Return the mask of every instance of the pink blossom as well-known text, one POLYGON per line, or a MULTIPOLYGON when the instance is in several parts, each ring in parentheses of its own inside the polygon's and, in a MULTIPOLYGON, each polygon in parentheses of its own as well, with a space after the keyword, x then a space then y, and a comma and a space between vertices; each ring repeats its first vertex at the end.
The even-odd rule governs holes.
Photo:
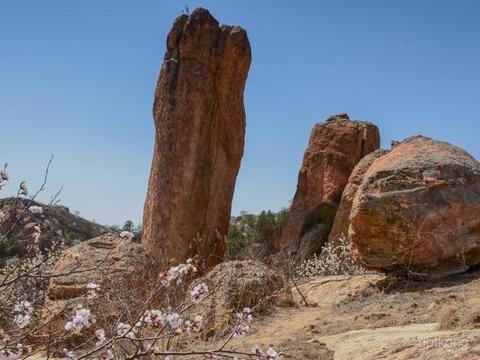
POLYGON ((17 344, 15 348, 13 349, 6 349, 0 350, 0 359, 5 360, 16 360, 21 358, 24 352, 24 349, 22 344, 17 344))
POLYGON ((8 173, 5 172, 7 171, 0 171, 0 182, 7 182, 9 181, 9 177, 8 173))
POLYGON ((104 342, 106 338, 104 329, 100 329, 95 331, 95 337, 97 341, 96 342, 96 346, 100 346, 104 342))
POLYGON ((194 273, 197 271, 196 267, 192 264, 192 260, 188 258, 186 264, 181 264, 177 266, 172 267, 167 271, 160 273, 159 278, 162 284, 166 287, 170 286, 172 282, 176 282, 177 285, 181 283, 183 277, 190 272, 194 273))
POLYGON ((206 284, 202 283, 197 285, 192 289, 190 293, 192 302, 196 303, 200 303, 206 296, 207 295, 209 290, 206 284))
POLYGON ((188 333, 189 332, 200 332, 203 328, 203 320, 202 316, 195 316, 195 318, 191 321, 186 321, 185 323, 185 327, 188 333))
POLYGON ((74 358, 74 353, 73 351, 69 351, 69 350, 65 348, 61 350, 63 351, 62 352, 65 357, 65 360, 73 360, 74 358))
POLYGON ((21 301, 21 302, 15 305, 14 310, 15 315, 14 319, 14 323, 20 328, 23 328, 29 324, 31 320, 31 313, 32 315, 34 309, 32 307, 30 302, 26 301, 21 301))
POLYGON ((147 325, 151 325, 155 327, 160 327, 165 325, 166 321, 166 316, 159 310, 149 310, 147 311, 146 311, 141 321, 147 325))
POLYGON ((96 297, 97 296, 97 292, 101 290, 100 285, 93 283, 88 283, 86 286, 86 295, 87 299, 92 299, 96 297))
POLYGON ((114 359, 114 355, 112 351, 109 348, 108 350, 104 352, 101 356, 101 359, 104 360, 110 360, 114 359))
POLYGON ((65 330, 75 333, 80 333, 83 328, 89 328, 94 322, 91 316, 90 310, 86 309, 79 305, 75 310, 71 321, 67 322, 65 325, 65 330))

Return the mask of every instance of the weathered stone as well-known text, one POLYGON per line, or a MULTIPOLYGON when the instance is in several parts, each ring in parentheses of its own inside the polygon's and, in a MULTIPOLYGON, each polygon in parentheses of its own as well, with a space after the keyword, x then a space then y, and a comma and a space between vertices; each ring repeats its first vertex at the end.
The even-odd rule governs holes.
POLYGON ((148 291, 148 284, 154 277, 154 265, 153 258, 149 255, 142 245, 112 234, 106 234, 71 247, 64 251, 55 265, 53 270, 41 316, 50 323, 49 330, 51 335, 63 332, 66 321, 70 320, 73 309, 80 304, 86 305, 87 284, 92 283, 100 285, 101 289, 100 295, 88 304, 99 325, 110 325, 111 320, 123 315, 127 312, 126 308, 134 314, 138 303, 143 303, 148 291))
POLYGON ((196 9, 190 16, 184 15, 177 18, 168 36, 166 53, 157 86, 153 111, 156 129, 155 145, 143 220, 143 243, 155 258, 159 267, 165 267, 168 262, 181 262, 198 254, 201 268, 208 268, 222 261, 225 249, 225 237, 228 231, 233 191, 243 152, 245 125, 245 116, 243 100, 243 91, 251 59, 250 47, 246 31, 237 26, 220 25, 206 9, 196 9))
POLYGON ((364 156, 379 148, 380 140, 378 128, 371 123, 359 121, 351 121, 345 113, 328 118, 325 123, 316 124, 313 128, 298 177, 298 184, 294 199, 279 242, 279 248, 284 249, 298 246, 301 238, 318 224, 323 224, 328 230, 323 232, 323 239, 318 239, 319 244, 325 241, 331 226, 345 186, 354 167, 364 156))
POLYGON ((343 192, 339 207, 335 216, 334 222, 328 238, 328 241, 333 244, 338 243, 341 236, 348 237, 348 233, 350 224, 350 216, 352 204, 357 191, 363 180, 365 173, 376 159, 388 153, 388 151, 386 150, 379 149, 363 157, 355 167, 350 176, 347 184, 343 192))
POLYGON ((196 280, 190 287, 194 288, 197 284, 205 283, 212 293, 195 308, 194 312, 203 316, 205 323, 205 333, 207 337, 214 335, 221 335, 227 333, 235 322, 235 315, 246 307, 255 308, 255 314, 260 314, 272 308, 272 304, 281 300, 282 296, 291 295, 290 290, 286 289, 286 279, 275 271, 260 262, 247 260, 248 261, 231 261, 220 264, 215 267, 203 277, 196 280))
POLYGON ((417 277, 435 278, 464 271, 480 262, 480 164, 464 150, 447 143, 420 136, 416 136, 408 139, 397 145, 387 154, 376 159, 368 169, 354 198, 350 218, 349 240, 354 250, 353 254, 360 263, 367 268, 406 274, 417 277))

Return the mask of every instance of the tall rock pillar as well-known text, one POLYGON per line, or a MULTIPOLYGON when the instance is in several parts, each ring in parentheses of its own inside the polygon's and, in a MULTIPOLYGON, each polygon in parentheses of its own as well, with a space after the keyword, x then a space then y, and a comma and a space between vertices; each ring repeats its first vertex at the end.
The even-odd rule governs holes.
POLYGON ((183 15, 177 18, 168 36, 166 53, 158 81, 154 100, 153 113, 156 131, 152 165, 144 211, 142 240, 161 268, 172 262, 180 262, 197 255, 204 268, 212 267, 223 260, 225 248, 225 237, 228 232, 233 191, 243 152, 245 128, 245 115, 243 99, 244 88, 251 60, 251 51, 246 31, 238 26, 220 25, 207 10, 198 8, 189 15, 183 15))

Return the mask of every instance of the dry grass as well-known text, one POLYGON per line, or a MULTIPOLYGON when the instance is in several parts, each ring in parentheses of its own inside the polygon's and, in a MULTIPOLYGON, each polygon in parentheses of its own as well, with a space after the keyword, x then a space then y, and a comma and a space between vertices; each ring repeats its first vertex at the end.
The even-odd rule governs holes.
POLYGON ((439 313, 437 318, 438 326, 439 330, 448 330, 471 329, 480 328, 480 308, 477 307, 473 308, 468 308, 463 306, 463 304, 457 304, 453 305, 450 305, 442 309, 439 313))

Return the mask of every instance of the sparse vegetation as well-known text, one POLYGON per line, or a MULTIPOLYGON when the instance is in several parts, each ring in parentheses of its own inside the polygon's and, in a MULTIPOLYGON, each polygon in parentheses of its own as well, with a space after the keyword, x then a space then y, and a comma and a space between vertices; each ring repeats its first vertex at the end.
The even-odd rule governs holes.
POLYGON ((303 262, 298 269, 297 275, 307 277, 333 275, 355 275, 368 274, 369 272, 356 263, 352 256, 348 241, 343 234, 338 241, 338 245, 330 242, 325 245, 319 255, 314 254, 313 257, 303 262))
POLYGON ((439 330, 473 329, 480 328, 480 308, 476 307, 464 306, 467 304, 456 304, 447 306, 440 310, 437 320, 439 330))
POLYGON ((253 259, 260 260, 264 259, 271 254, 271 245, 278 237, 288 210, 284 209, 276 213, 269 210, 263 211, 257 215, 243 212, 237 217, 232 218, 228 240, 226 257, 231 260, 236 259, 253 259))

